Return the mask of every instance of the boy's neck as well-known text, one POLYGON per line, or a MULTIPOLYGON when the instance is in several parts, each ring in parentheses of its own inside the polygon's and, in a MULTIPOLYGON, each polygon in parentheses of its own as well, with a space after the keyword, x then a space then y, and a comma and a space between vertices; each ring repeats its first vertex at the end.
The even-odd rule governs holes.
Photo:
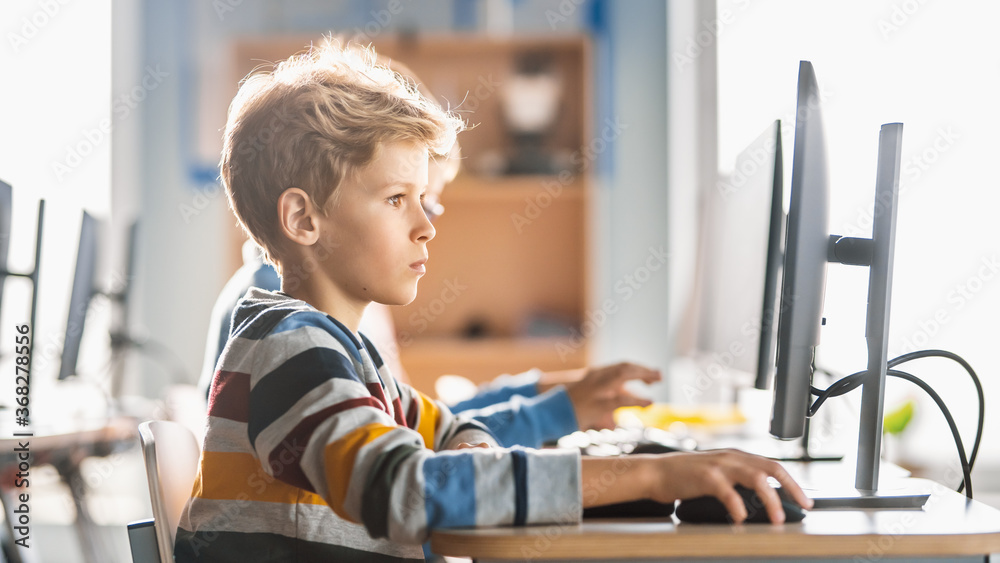
POLYGON ((312 283, 305 281, 297 286, 294 291, 287 289, 283 279, 281 291, 292 297, 303 301, 334 318, 355 333, 359 331, 360 322, 365 310, 370 302, 356 302, 345 297, 339 289, 328 284, 312 283))

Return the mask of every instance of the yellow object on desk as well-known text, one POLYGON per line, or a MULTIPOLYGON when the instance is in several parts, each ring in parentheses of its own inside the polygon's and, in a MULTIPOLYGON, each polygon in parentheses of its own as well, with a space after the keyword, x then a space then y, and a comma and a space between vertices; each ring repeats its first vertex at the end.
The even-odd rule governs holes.
POLYGON ((736 405, 679 405, 660 403, 655 403, 645 407, 623 407, 616 409, 614 415, 616 424, 620 426, 633 426, 640 424, 645 427, 657 428, 666 430, 676 423, 680 423, 690 426, 699 426, 708 431, 745 424, 747 419, 736 405))

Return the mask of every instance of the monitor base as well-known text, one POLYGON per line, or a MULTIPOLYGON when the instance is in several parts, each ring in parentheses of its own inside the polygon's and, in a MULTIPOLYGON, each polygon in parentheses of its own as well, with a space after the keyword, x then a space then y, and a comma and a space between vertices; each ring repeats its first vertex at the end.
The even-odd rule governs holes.
POLYGON ((875 491, 869 491, 857 489, 826 490, 804 489, 806 493, 814 502, 813 510, 862 509, 920 509, 926 502, 931 494, 924 488, 904 485, 897 488, 886 488, 875 491))
POLYGON ((793 457, 772 457, 771 459, 782 462, 839 462, 843 461, 844 457, 843 455, 838 455, 834 454, 828 455, 818 455, 804 454, 804 455, 793 457))

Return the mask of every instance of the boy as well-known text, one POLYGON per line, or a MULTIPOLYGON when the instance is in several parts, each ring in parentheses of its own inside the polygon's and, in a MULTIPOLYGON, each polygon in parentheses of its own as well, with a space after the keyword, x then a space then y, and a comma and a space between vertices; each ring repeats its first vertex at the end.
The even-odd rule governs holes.
POLYGON ((272 73, 249 77, 232 103, 224 140, 222 176, 233 209, 241 223, 282 275, 282 292, 250 291, 234 313, 234 328, 212 385, 208 424, 198 478, 177 532, 176 561, 375 561, 422 560, 420 544, 435 527, 510 525, 577 520, 582 507, 646 498, 665 501, 714 493, 739 522, 747 513, 732 485, 738 483, 757 489, 774 521, 783 520, 778 496, 767 484, 768 475, 777 478, 802 506, 810 502, 777 463, 737 452, 630 457, 625 463, 611 459, 581 459, 577 451, 479 448, 496 443, 480 424, 453 416, 448 410, 393 379, 370 342, 356 331, 369 302, 397 305, 412 301, 427 258, 427 244, 436 234, 420 205, 427 183, 429 153, 445 155, 463 125, 389 71, 371 64, 375 56, 330 43, 280 64, 272 73), (606 475, 624 476, 608 488, 606 475))
MULTIPOLYGON (((611 365, 558 372, 544 372, 534 369, 516 376, 501 377, 480 389, 475 396, 448 407, 451 411, 482 422, 502 446, 518 445, 536 448, 578 430, 612 427, 614 409, 623 406, 645 406, 650 402, 632 394, 625 388, 626 381, 635 380, 652 383, 660 380, 660 372, 628 361, 611 365)), ((198 386, 207 398, 219 359, 231 332, 233 309, 251 286, 273 291, 280 289, 281 280, 271 265, 264 262, 253 241, 247 240, 243 248, 243 265, 225 285, 212 310, 203 366, 198 386)), ((395 329, 389 306, 373 303, 366 310, 360 328, 377 348, 386 367, 399 382, 410 384, 399 358, 395 329)), ((445 186, 456 178, 462 159, 457 141, 446 156, 432 159, 428 167, 428 185, 421 205, 431 222, 445 211, 440 199, 445 186)), ((419 93, 430 99, 434 98, 411 70, 397 60, 377 60, 376 64, 383 64, 415 84, 419 93)))

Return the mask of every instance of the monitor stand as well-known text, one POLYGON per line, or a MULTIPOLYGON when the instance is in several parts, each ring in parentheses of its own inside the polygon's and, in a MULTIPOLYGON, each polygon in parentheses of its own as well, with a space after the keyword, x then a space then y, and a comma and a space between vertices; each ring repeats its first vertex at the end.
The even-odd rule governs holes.
POLYGON ((878 491, 867 491, 859 489, 832 490, 828 489, 802 489, 814 502, 813 510, 834 509, 920 509, 928 499, 931 493, 926 490, 926 485, 909 485, 904 479, 898 482, 880 485, 878 491))
POLYGON ((783 464, 810 499, 814 500, 814 509, 919 509, 925 504, 930 495, 933 484, 925 480, 911 478, 909 471, 890 463, 882 464, 882 474, 876 490, 859 489, 853 481, 856 460, 852 457, 837 463, 789 463, 783 464))
POLYGON ((896 232, 901 155, 902 123, 889 123, 882 126, 880 132, 872 235, 872 239, 865 239, 831 236, 828 255, 831 262, 869 267, 869 285, 866 330, 868 353, 867 375, 862 385, 858 450, 854 489, 850 494, 814 498, 818 508, 920 508, 929 496, 925 491, 911 491, 905 485, 884 487, 879 477, 885 380, 887 373, 887 355, 894 248, 896 232))
POLYGON ((814 503, 813 509, 852 509, 920 509, 929 498, 930 493, 895 495, 887 494, 883 491, 867 492, 855 490, 857 494, 853 496, 848 495, 842 496, 810 496, 814 503))

